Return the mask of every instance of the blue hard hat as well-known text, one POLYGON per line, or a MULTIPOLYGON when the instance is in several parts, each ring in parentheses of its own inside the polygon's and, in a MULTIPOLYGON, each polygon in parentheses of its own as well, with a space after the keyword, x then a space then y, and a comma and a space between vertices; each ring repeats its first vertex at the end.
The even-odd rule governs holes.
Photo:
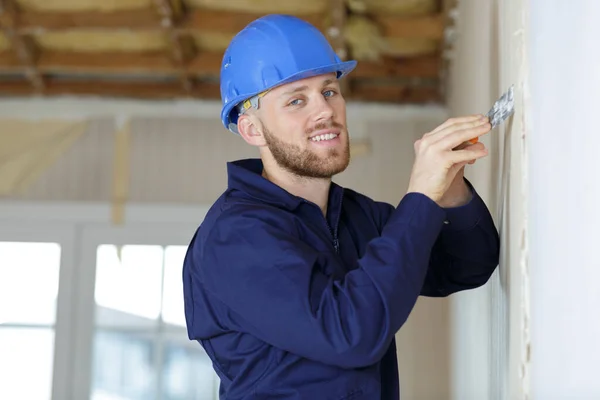
POLYGON ((235 36, 226 50, 223 57, 220 74, 220 87, 222 103, 221 119, 224 126, 233 132, 238 133, 237 128, 238 112, 236 106, 248 99, 274 87, 287 83, 322 74, 336 72, 338 79, 346 75, 356 67, 357 61, 342 62, 323 34, 315 26, 295 16, 274 14, 262 17, 252 22, 235 36))

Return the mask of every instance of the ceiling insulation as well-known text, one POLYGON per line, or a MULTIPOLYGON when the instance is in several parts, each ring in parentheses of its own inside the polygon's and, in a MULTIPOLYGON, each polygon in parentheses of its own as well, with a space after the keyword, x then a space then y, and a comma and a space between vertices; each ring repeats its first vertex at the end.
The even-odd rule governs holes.
POLYGON ((299 15, 317 13, 325 13, 329 6, 330 0, 306 0, 298 1, 266 0, 236 0, 232 1, 216 0, 185 0, 185 5, 194 8, 203 8, 224 11, 250 12, 255 13, 281 13, 299 15))
POLYGON ((356 13, 382 13, 401 14, 407 16, 422 15, 436 12, 439 7, 439 1, 435 0, 346 0, 348 6, 350 10, 356 13))
POLYGON ((24 11, 64 11, 68 12, 83 11, 103 11, 130 10, 151 7, 154 0, 64 0, 13 0, 24 11))
POLYGON ((306 0, 299 2, 271 0, 5 0, 6 5, 0 15, 0 54, 0 75, 14 77, 0 82, 0 96, 57 95, 67 94, 155 99, 180 98, 200 98, 215 99, 219 97, 218 82, 222 53, 236 33, 253 20, 267 13, 288 13, 297 15, 313 24, 325 34, 342 59, 356 59, 360 64, 345 82, 344 93, 349 100, 401 103, 442 103, 444 67, 442 56, 447 18, 439 0, 306 0), (101 84, 114 76, 132 76, 136 74, 149 78, 148 85, 141 90, 133 81, 117 87, 101 84), (165 83, 165 76, 173 77, 173 82, 165 83), (60 83, 54 78, 58 73, 61 77, 60 83))
POLYGON ((168 41, 166 37, 158 31, 152 32, 111 31, 113 32, 102 31, 72 30, 71 31, 55 32, 49 32, 34 36, 36 42, 42 50, 58 50, 87 53, 100 52, 137 52, 160 51, 168 48, 168 41))
POLYGON ((0 51, 5 51, 9 49, 10 47, 10 43, 6 37, 1 33, 0 34, 0 51))
POLYGON ((380 61, 383 56, 404 57, 411 57, 430 54, 435 54, 438 49, 438 41, 427 38, 400 38, 386 37, 377 23, 363 16, 353 16, 347 19, 344 35, 347 42, 351 50, 351 56, 360 61, 366 60, 371 61, 380 61))

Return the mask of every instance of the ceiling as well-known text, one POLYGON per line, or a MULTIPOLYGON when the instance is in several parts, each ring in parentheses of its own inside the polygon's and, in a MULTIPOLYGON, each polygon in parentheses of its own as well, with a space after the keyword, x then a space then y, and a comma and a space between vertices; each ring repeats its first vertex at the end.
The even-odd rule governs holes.
POLYGON ((0 96, 50 96, 69 95, 153 99, 190 98, 203 99, 219 99, 218 78, 222 54, 232 36, 255 18, 268 13, 285 13, 297 15, 316 25, 327 36, 342 59, 359 59, 359 65, 345 82, 344 93, 347 98, 360 101, 417 104, 443 103, 446 63, 443 58, 451 1, 439 0, 306 0, 298 1, 264 0, 0 0, 0 96))

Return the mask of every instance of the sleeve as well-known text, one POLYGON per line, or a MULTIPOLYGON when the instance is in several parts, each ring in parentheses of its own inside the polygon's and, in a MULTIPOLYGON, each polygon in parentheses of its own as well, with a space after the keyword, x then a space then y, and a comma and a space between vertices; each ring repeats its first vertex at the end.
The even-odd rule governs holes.
MULTIPOLYGON (((444 297, 457 292, 482 286, 489 280, 499 262, 499 254, 500 246, 499 235, 489 211, 487 207, 470 182, 464 179, 472 193, 472 197, 468 204, 459 207, 442 209, 445 215, 444 225, 432 249, 429 266, 421 294, 428 297, 444 297)), ((381 230, 385 225, 395 209, 392 205, 381 202, 374 202, 369 209, 381 230)), ((426 198, 433 204, 438 205, 430 199, 426 198)))
POLYGON ((346 368, 353 368, 371 365, 381 359, 390 345, 396 333, 407 319, 419 295, 426 273, 432 247, 443 225, 444 214, 442 209, 433 206, 425 196, 416 193, 406 195, 391 215, 380 236, 371 241, 357 268, 349 272, 340 280, 335 280, 321 272, 326 263, 340 263, 338 257, 326 257, 298 239, 290 229, 278 226, 281 221, 269 211, 248 209, 224 212, 201 247, 193 250, 195 280, 202 283, 203 290, 207 290, 230 310, 236 325, 271 345, 313 360, 346 368))
POLYGON ((432 250, 430 265, 422 292, 424 296, 437 297, 446 296, 464 290, 473 289, 484 285, 489 279, 498 265, 499 261, 500 243, 498 231, 487 207, 469 181, 465 179, 473 194, 469 203, 459 207, 445 209, 447 215, 442 231, 432 250))

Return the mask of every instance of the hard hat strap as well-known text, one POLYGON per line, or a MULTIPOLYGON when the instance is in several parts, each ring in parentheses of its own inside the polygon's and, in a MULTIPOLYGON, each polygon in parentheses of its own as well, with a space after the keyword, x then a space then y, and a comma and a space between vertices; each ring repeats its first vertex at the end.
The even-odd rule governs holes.
POLYGON ((242 102, 237 106, 238 110, 238 114, 241 115, 245 113, 246 111, 252 107, 256 109, 259 109, 260 105, 260 98, 261 98, 269 92, 269 90, 262 92, 242 102))

